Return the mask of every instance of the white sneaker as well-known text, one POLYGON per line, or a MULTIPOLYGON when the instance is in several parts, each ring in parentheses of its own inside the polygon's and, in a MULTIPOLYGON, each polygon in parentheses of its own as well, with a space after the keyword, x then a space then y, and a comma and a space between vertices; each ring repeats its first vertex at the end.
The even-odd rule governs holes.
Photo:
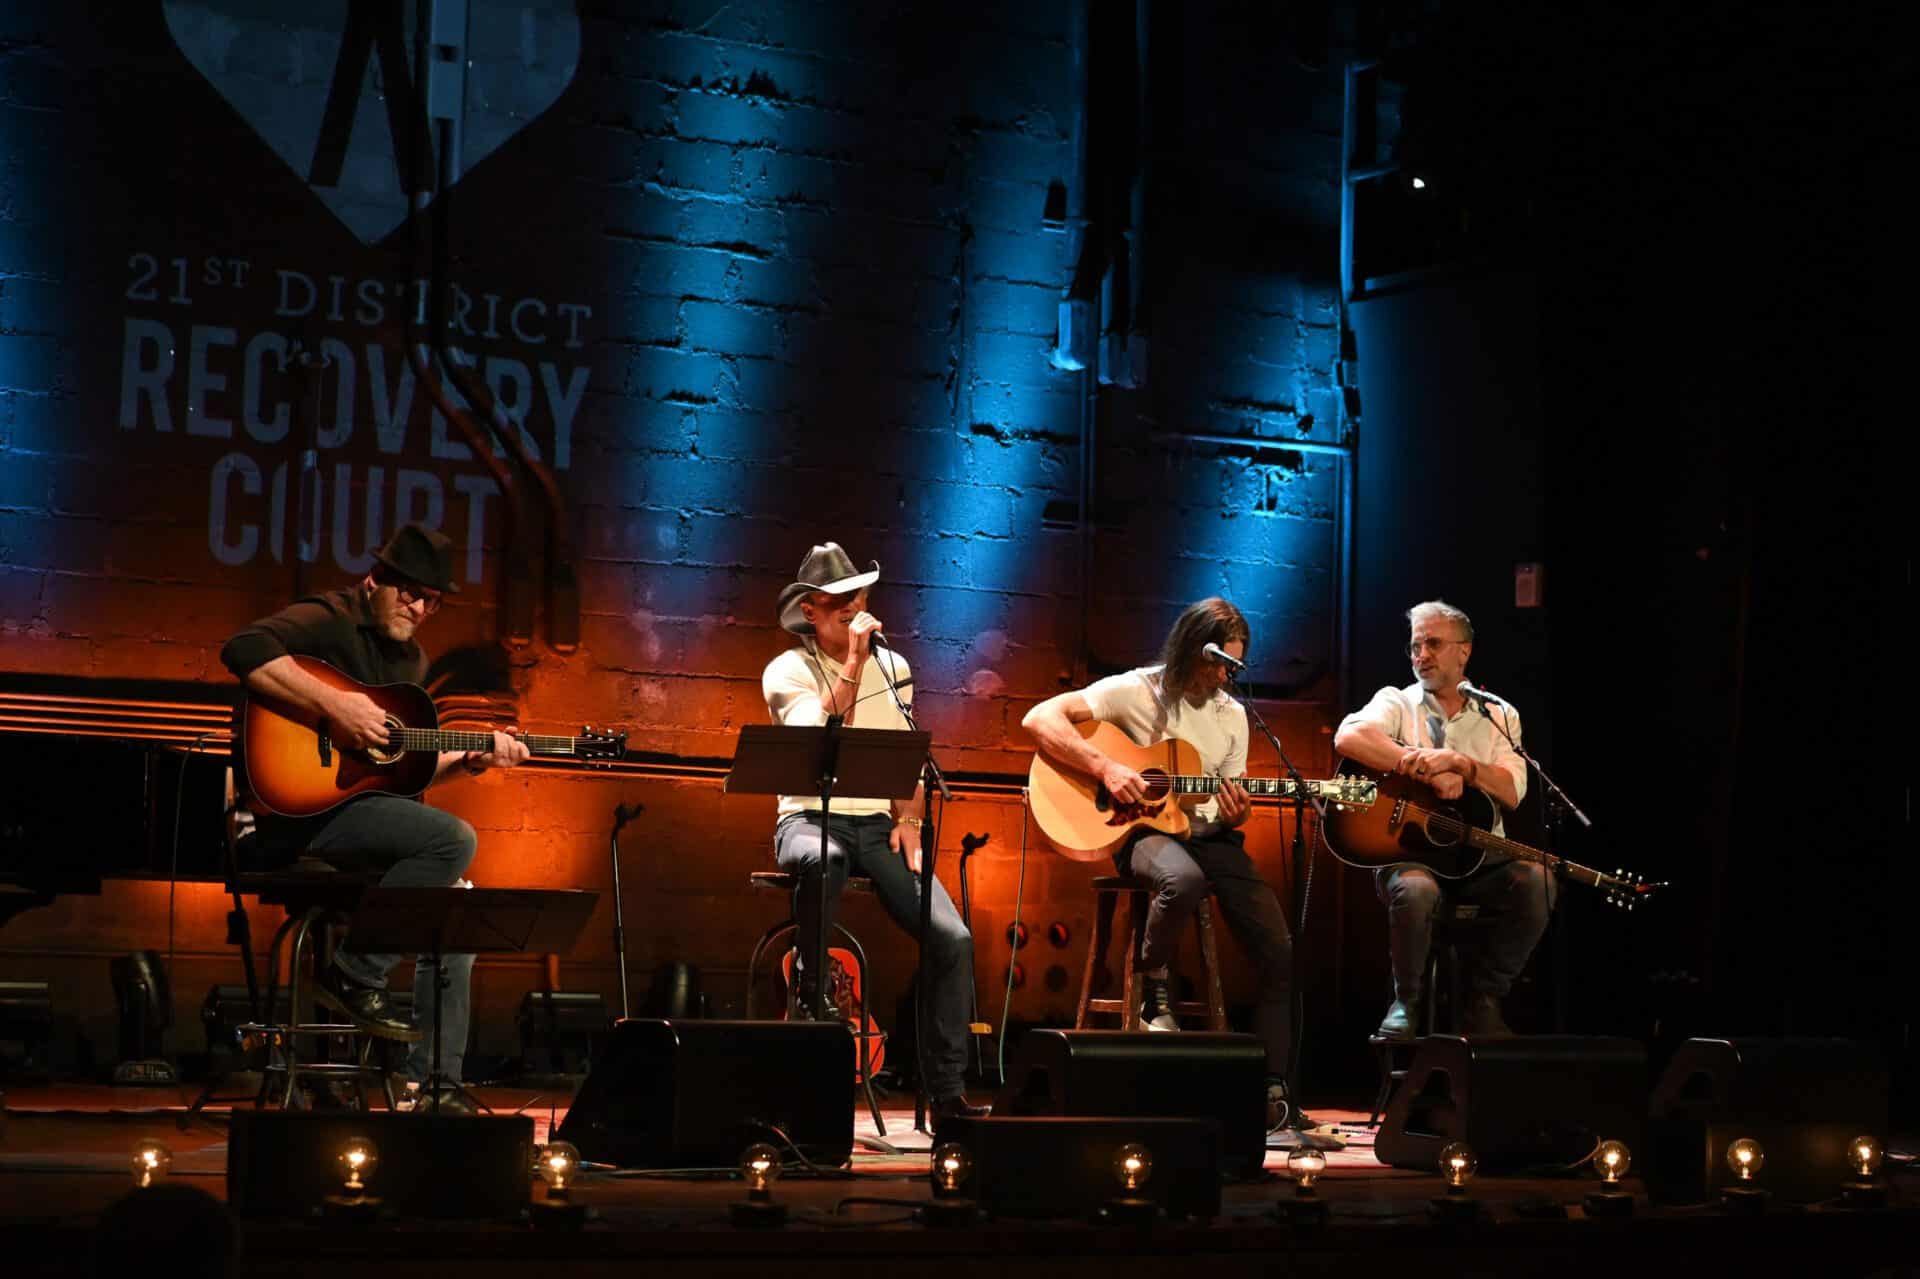
POLYGON ((1138 1021, 1143 1029, 1154 1032, 1178 1032, 1180 1028, 1172 1010, 1168 978, 1149 977, 1143 978, 1144 993, 1138 1021))

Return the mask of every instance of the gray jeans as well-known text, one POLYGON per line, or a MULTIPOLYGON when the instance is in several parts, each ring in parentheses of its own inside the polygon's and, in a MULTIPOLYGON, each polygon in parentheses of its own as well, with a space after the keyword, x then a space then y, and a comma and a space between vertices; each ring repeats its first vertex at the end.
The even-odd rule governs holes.
POLYGON ((1545 931, 1558 890, 1551 874, 1533 862, 1507 860, 1485 865, 1462 881, 1442 881, 1423 866, 1406 864, 1385 868, 1376 874, 1376 891, 1388 909, 1390 951, 1396 998, 1410 1002, 1422 996, 1421 984, 1431 945, 1434 914, 1444 897, 1477 904, 1500 917, 1489 929, 1485 945, 1478 950, 1464 985, 1473 993, 1505 997, 1545 931))
MULTIPOLYGON (((262 825, 262 835, 281 847, 299 849, 346 872, 383 871, 381 886, 445 887, 460 879, 475 858, 478 837, 470 824, 454 815, 414 800, 381 795, 359 797, 328 817, 262 825)), ((409 1077, 423 1081, 433 1069, 432 1027, 437 1003, 441 1020, 441 1073, 450 1080, 460 1081, 471 1016, 471 976, 475 955, 447 953, 441 957, 447 979, 443 992, 428 954, 416 958, 413 1014, 416 1026, 428 1032, 427 1038, 409 1048, 407 1068, 409 1077)), ((334 965, 354 981, 367 986, 386 988, 388 975, 406 956, 358 954, 343 948, 335 954, 334 965)))
POLYGON ((1140 966, 1149 972, 1171 962, 1180 934, 1211 890, 1224 923, 1254 963, 1258 983, 1254 1030, 1266 1047, 1269 1074, 1278 1078, 1288 1072, 1291 1047, 1292 940, 1286 917, 1276 895, 1251 862, 1238 831, 1228 831, 1205 838, 1182 841, 1158 833, 1140 838, 1114 855, 1119 871, 1147 881, 1152 887, 1140 966))
MULTIPOLYGON (((969 1018, 973 940, 946 890, 937 879, 933 882, 932 937, 920 938, 920 879, 887 844, 893 822, 885 813, 847 818, 830 816, 826 845, 827 925, 832 927, 848 875, 854 872, 870 877, 878 902, 895 924, 920 942, 920 962, 926 981, 924 1064, 928 1095, 936 1101, 962 1094, 969 1018)), ((776 830, 776 860, 781 870, 798 876, 793 905, 801 957, 817 954, 821 857, 820 823, 817 814, 801 813, 782 818, 776 830)))

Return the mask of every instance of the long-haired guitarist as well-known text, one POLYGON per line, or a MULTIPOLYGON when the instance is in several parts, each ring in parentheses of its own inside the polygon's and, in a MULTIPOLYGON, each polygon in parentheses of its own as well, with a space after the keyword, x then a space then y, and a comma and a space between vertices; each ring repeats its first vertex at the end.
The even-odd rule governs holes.
MULTIPOLYGON (((421 683, 428 661, 414 634, 458 588, 453 579, 451 541, 421 524, 407 524, 374 554, 374 566, 356 585, 303 599, 238 631, 224 646, 221 659, 253 696, 265 697, 326 726, 332 743, 353 750, 384 746, 389 738, 386 713, 368 694, 324 683, 294 661, 295 656, 318 658, 363 684, 421 683)), ((459 881, 477 853, 477 834, 468 822, 413 798, 367 793, 316 817, 288 818, 261 811, 255 838, 266 856, 310 855, 344 870, 383 870, 382 884, 403 886, 447 886, 459 881)), ((317 1000, 374 1035, 410 1043, 408 1074, 426 1081, 434 1058, 423 1033, 395 1013, 387 991, 388 974, 402 956, 355 954, 341 947, 320 982, 317 1000)), ((441 1003, 443 1081, 458 1081, 468 1035, 472 955, 443 955, 448 984, 441 990, 429 957, 420 957, 416 968, 414 1016, 420 1026, 433 1025, 435 999, 441 1003)), ((442 752, 433 778, 517 765, 529 757, 527 747, 510 734, 495 732, 489 751, 442 752)), ((439 1100, 442 1110, 472 1110, 455 1088, 443 1085, 439 1100)))
POLYGON ((1138 803, 1148 796, 1141 774, 1090 745, 1073 726, 1097 719, 1115 726, 1141 747, 1178 737, 1196 749, 1205 772, 1223 779, 1216 797, 1195 808, 1190 834, 1181 840, 1159 832, 1145 833, 1120 847, 1113 856, 1119 873, 1144 879, 1152 888, 1140 963, 1146 982, 1138 1019, 1150 1031, 1178 1030, 1171 1006, 1169 965, 1181 931, 1210 891, 1217 899, 1225 924, 1253 960, 1260 982, 1254 1029, 1267 1047, 1269 1126, 1306 1123, 1289 1100, 1285 1081, 1291 1046, 1291 933, 1277 896, 1252 864, 1239 829, 1251 813, 1251 800, 1235 781, 1245 774, 1249 741, 1247 712, 1226 692, 1227 669, 1202 651, 1212 643, 1237 659, 1245 656, 1251 631, 1242 612, 1225 599, 1206 598, 1187 607, 1169 629, 1157 663, 1098 680, 1084 689, 1057 695, 1029 711, 1022 724, 1043 753, 1065 766, 1097 778, 1117 803, 1138 803))
MULTIPOLYGON (((1459 691, 1473 650, 1474 631, 1468 614, 1450 604, 1434 599, 1409 608, 1410 637, 1408 652, 1416 682, 1404 688, 1382 687, 1364 707, 1344 718, 1335 736, 1336 752, 1376 771, 1397 773, 1429 786, 1441 800, 1459 799, 1469 786, 1485 792, 1494 802, 1493 832, 1503 833, 1499 812, 1517 808, 1527 790, 1527 766, 1510 743, 1522 740, 1519 713, 1509 705, 1488 703, 1485 711, 1459 691)), ((1500 1005, 1545 930, 1551 907, 1552 877, 1542 866, 1493 852, 1472 876, 1448 884, 1444 892, 1500 913, 1485 946, 1480 948, 1466 986, 1471 992, 1458 1029, 1467 1035, 1510 1035, 1500 1005)), ((1387 867, 1376 875, 1376 889, 1388 911, 1394 998, 1376 1033, 1387 1040, 1414 1038, 1422 1000, 1432 994, 1422 989, 1435 913, 1444 898, 1440 879, 1424 866, 1410 864, 1387 867)))

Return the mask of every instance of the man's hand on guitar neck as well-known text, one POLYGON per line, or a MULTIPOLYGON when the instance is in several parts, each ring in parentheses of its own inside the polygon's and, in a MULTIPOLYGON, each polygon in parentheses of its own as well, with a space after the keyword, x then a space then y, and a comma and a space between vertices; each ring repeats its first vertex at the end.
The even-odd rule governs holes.
POLYGON ((1243 824, 1251 812, 1251 801, 1246 791, 1232 779, 1222 778, 1217 794, 1218 804, 1218 821, 1221 826, 1232 828, 1243 824))

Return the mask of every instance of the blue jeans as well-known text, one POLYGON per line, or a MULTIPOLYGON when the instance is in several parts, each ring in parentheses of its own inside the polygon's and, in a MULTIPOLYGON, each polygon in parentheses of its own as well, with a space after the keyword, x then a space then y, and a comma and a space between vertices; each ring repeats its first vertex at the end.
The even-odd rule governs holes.
POLYGON ((1490 928, 1485 946, 1478 949, 1465 983, 1469 992, 1504 998, 1545 931, 1558 890, 1551 874, 1538 864, 1514 859, 1486 864, 1462 881, 1442 881, 1423 866, 1403 864, 1383 869, 1376 876, 1376 891, 1388 909, 1390 951, 1396 998, 1410 1003, 1424 995, 1421 985, 1431 945, 1433 916, 1445 895, 1499 912, 1499 921, 1490 928))
POLYGON ((1152 971, 1170 963, 1182 931, 1211 890, 1219 906, 1220 918, 1254 963, 1258 982, 1253 1029, 1266 1048, 1269 1075, 1282 1078, 1289 1071, 1291 1046, 1292 938, 1285 914, 1272 887, 1261 877, 1244 848, 1244 838, 1231 830, 1200 839, 1179 840, 1160 834, 1149 834, 1120 849, 1114 858, 1118 871, 1147 881, 1152 888, 1140 962, 1142 971, 1152 971))
MULTIPOLYGON (((307 854, 345 871, 383 870, 381 886, 445 887, 460 879, 476 857, 477 837, 470 823, 415 800, 375 794, 355 799, 333 814, 296 823, 273 822, 269 835, 276 845, 303 845, 307 854)), ((448 1080, 460 1081, 470 1025, 472 954, 446 954, 441 957, 447 975, 444 991, 437 979, 430 954, 416 958, 413 1014, 416 1026, 427 1032, 427 1037, 409 1048, 407 1070, 411 1079, 424 1080, 433 1069, 432 1029, 437 1003, 441 1020, 441 1072, 448 1080)), ((335 953, 334 965, 354 982, 385 989, 389 972, 406 957, 353 953, 343 948, 335 953)))
MULTIPOLYGON (((946 890, 937 879, 933 882, 932 937, 920 938, 920 879, 887 844, 893 821, 885 813, 846 818, 831 816, 826 844, 827 926, 832 927, 848 875, 855 871, 871 878, 878 903, 899 927, 920 942, 920 962, 926 984, 924 1063, 928 1095, 938 1101, 963 1093, 973 959, 973 940, 946 890)), ((781 870, 799 876, 792 907, 800 927, 798 939, 801 957, 818 954, 821 835, 818 813, 799 813, 783 818, 776 829, 776 860, 781 870)))

